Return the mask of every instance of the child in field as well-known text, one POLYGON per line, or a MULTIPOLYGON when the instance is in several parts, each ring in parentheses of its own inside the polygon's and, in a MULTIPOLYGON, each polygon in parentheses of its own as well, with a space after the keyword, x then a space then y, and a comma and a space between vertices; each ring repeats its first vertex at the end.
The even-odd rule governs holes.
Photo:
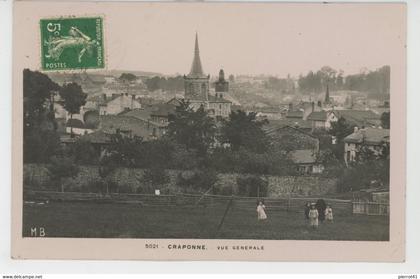
POLYGON ((314 229, 316 229, 318 226, 318 219, 319 215, 318 211, 315 207, 315 205, 311 205, 311 210, 310 208, 309 214, 310 226, 314 229))
POLYGON ((325 210, 325 219, 330 222, 333 222, 333 214, 332 209, 330 205, 329 204, 325 210))
POLYGON ((265 212, 265 206, 262 201, 259 201, 257 207, 256 212, 257 210, 257 217, 259 221, 262 220, 266 220, 267 218, 267 216, 265 212))

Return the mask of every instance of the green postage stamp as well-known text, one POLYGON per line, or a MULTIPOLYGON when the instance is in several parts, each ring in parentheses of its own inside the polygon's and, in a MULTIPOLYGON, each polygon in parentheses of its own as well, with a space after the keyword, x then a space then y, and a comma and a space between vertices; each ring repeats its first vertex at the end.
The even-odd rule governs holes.
POLYGON ((41 39, 41 66, 43 70, 63 70, 86 69, 100 69, 105 67, 104 54, 103 29, 103 19, 100 17, 74 17, 70 18, 40 19, 41 39))

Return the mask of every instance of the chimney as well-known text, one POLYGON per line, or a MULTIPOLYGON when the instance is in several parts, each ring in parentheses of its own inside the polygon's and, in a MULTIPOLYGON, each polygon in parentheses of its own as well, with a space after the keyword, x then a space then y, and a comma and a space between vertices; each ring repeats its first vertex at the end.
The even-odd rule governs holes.
POLYGON ((357 133, 358 131, 358 127, 356 125, 354 128, 354 133, 357 133))
POLYGON ((312 101, 311 105, 312 107, 312 112, 314 112, 315 103, 312 101))
POLYGON ((106 94, 103 94, 103 100, 106 101, 107 99, 107 98, 106 94))
POLYGON ((219 97, 222 98, 223 98, 223 94, 221 93, 219 93, 219 97))
POLYGON ((132 94, 132 100, 135 100, 135 96, 136 95, 132 94))
POLYGON ((217 99, 218 97, 218 93, 216 91, 215 96, 217 99))
POLYGON ((289 103, 289 111, 292 111, 293 109, 293 104, 291 103, 289 103))

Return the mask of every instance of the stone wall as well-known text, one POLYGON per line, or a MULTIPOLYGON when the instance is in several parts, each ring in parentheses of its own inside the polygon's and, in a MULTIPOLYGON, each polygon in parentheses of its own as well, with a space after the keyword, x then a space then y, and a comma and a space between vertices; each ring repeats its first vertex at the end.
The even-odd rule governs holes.
MULTIPOLYGON (((317 196, 336 192, 336 187, 337 179, 328 178, 317 176, 264 176, 268 184, 268 197, 284 197, 317 196)), ((137 169, 119 168, 112 176, 109 180, 118 186, 120 192, 144 193, 153 193, 154 188, 143 181, 144 169, 137 169)), ((24 164, 24 186, 27 187, 41 189, 45 190, 49 189, 59 191, 58 185, 50 179, 46 166, 34 164, 24 164)), ((78 175, 74 178, 69 178, 64 180, 65 191, 79 191, 88 192, 92 191, 92 187, 96 182, 100 180, 97 166, 81 166, 78 175)), ((214 187, 219 190, 218 193, 232 194, 238 194, 237 177, 240 175, 236 173, 219 173, 217 181, 214 187)), ((170 194, 179 193, 183 190, 179 187, 176 184, 179 173, 187 174, 192 171, 167 170, 167 174, 169 178, 169 182, 159 187, 163 194, 170 194)))
POLYGON ((328 194, 336 193, 336 189, 337 179, 329 178, 318 176, 267 176, 268 184, 268 197, 288 197, 311 196, 316 196, 328 194))

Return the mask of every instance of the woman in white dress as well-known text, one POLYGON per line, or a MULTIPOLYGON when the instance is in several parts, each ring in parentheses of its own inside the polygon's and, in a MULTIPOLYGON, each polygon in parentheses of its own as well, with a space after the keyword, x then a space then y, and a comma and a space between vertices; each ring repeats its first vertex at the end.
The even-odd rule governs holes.
POLYGON ((309 213, 310 226, 314 229, 318 228, 318 220, 319 214, 316 208, 315 209, 315 205, 312 205, 310 210, 309 213))
POLYGON ((267 216, 265 212, 265 206, 262 201, 259 201, 257 207, 256 212, 257 210, 257 216, 258 220, 266 220, 267 218, 267 216))
POLYGON ((325 210, 325 219, 330 222, 332 223, 333 221, 333 213, 332 209, 330 205, 329 204, 325 210))

